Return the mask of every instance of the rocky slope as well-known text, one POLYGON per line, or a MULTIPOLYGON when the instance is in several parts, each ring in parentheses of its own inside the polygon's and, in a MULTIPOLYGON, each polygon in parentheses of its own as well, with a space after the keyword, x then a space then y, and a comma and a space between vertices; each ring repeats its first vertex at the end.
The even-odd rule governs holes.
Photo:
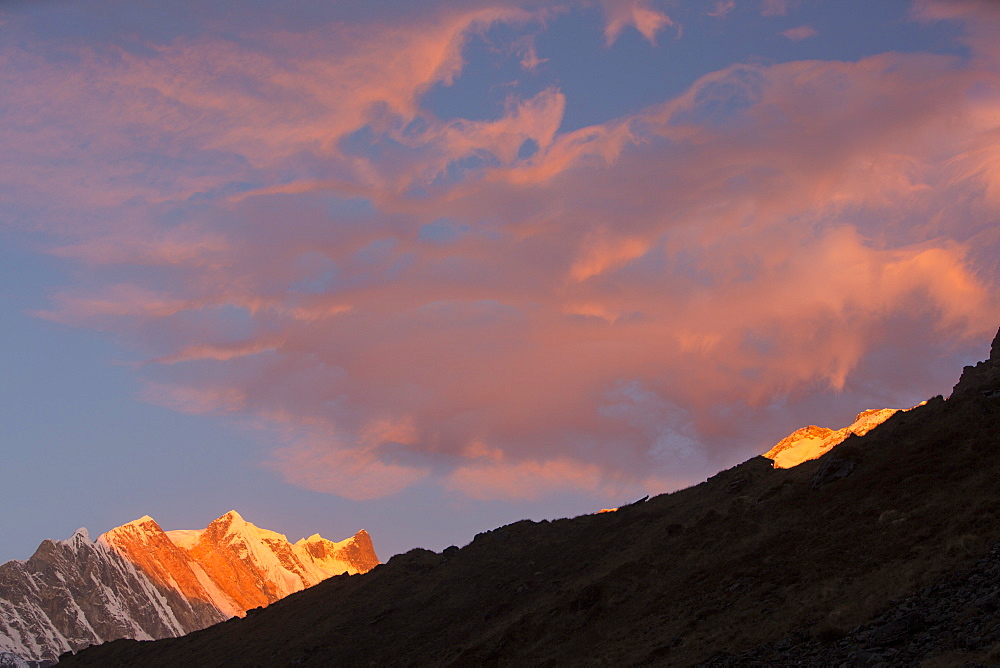
POLYGON ((863 436, 852 435, 820 458, 783 470, 761 456, 722 473, 697 486, 602 513, 542 523, 523 521, 478 535, 470 544, 436 553, 418 549, 396 557, 362 576, 334 577, 258 611, 179 638, 150 642, 116 641, 61 659, 67 665, 342 665, 695 665, 699 663, 789 665, 801 660, 819 665, 916 665, 923 661, 996 663, 1000 658, 1000 606, 994 605, 993 549, 1000 541, 1000 502, 995 494, 1000 465, 1000 333, 990 361, 965 372, 958 392, 893 416, 863 436))
POLYGON ((245 613, 248 609, 264 606, 336 574, 365 572, 378 563, 369 535, 363 531, 337 544, 316 535, 292 545, 283 535, 256 527, 231 510, 201 531, 164 532, 151 517, 144 517, 104 533, 93 543, 83 528, 67 541, 45 540, 30 559, 0 564, 0 649, 30 660, 55 659, 60 653, 118 638, 150 639, 177 636, 245 613))
POLYGON ((830 626, 813 635, 797 630, 775 643, 769 643, 737 655, 720 654, 709 663, 712 667, 741 668, 753 666, 812 666, 817 668, 833 665, 863 666, 868 665, 920 665, 922 659, 934 656, 936 665, 961 665, 973 667, 986 662, 993 666, 1000 657, 1000 620, 997 613, 1000 607, 1000 546, 996 545, 987 554, 968 568, 960 570, 893 603, 890 608, 866 623, 849 630, 830 626))
POLYGON ((0 668, 31 668, 29 663, 13 653, 7 652, 0 652, 0 668))

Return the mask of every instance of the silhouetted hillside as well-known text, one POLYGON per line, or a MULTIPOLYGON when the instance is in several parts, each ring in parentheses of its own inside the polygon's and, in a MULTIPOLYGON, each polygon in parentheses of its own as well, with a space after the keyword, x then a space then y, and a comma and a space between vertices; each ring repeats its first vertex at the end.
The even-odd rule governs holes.
POLYGON ((934 656, 945 662, 1000 660, 1000 595, 990 551, 1000 539, 1000 391, 1000 333, 990 361, 966 369, 956 394, 895 415, 865 436, 852 436, 823 457, 782 471, 760 456, 691 488, 605 513, 541 523, 523 521, 475 536, 471 544, 438 554, 420 549, 396 557, 365 575, 335 577, 265 608, 184 637, 153 642, 117 641, 65 658, 65 665, 340 665, 689 665, 712 660, 718 665, 774 664, 801 660, 823 664, 835 656, 856 666, 876 663, 913 664, 934 656))

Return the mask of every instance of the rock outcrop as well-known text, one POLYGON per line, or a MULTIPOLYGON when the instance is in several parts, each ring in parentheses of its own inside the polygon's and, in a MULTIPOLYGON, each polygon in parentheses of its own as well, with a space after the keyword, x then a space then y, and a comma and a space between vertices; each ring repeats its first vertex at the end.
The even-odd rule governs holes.
POLYGON ((952 397, 959 397, 977 394, 990 398, 1000 398, 1000 330, 991 344, 990 359, 982 361, 973 366, 964 367, 961 377, 957 385, 953 388, 952 397))

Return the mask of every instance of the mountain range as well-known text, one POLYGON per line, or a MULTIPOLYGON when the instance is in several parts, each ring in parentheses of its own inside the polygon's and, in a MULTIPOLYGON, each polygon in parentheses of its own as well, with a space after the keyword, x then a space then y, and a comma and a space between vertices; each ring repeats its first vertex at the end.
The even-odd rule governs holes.
POLYGON ((966 368, 949 398, 938 396, 910 410, 896 412, 861 436, 851 433, 819 457, 785 469, 766 457, 754 458, 690 488, 624 505, 617 510, 552 521, 522 521, 476 535, 469 544, 437 553, 419 548, 400 555, 360 576, 333 577, 263 608, 185 636, 149 642, 122 639, 60 657, 67 666, 382 665, 710 665, 714 666, 827 665, 997 665, 1000 661, 1000 502, 995 491, 1000 474, 1000 332, 986 361, 966 368))
POLYGON ((379 563, 370 538, 364 529, 345 541, 330 542, 317 534, 292 544, 282 534, 259 528, 231 510, 201 530, 165 531, 148 515, 111 530, 91 541, 86 529, 80 529, 68 540, 45 540, 27 561, 13 560, 0 566, 0 650, 31 661, 53 661, 61 653, 120 638, 149 640, 186 634, 271 603, 335 575, 367 572, 379 563))

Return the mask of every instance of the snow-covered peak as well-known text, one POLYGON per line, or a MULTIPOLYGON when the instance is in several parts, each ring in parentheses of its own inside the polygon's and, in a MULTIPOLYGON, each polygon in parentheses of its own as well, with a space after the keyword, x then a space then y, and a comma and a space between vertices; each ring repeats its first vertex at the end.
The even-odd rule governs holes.
POLYGON ((222 534, 231 540, 240 539, 251 542, 258 542, 266 540, 288 542, 285 535, 269 530, 260 528, 252 523, 245 520, 235 511, 230 511, 211 523, 206 530, 206 534, 210 532, 214 535, 222 534))
POLYGON ((193 548, 197 543, 205 530, 182 530, 173 530, 165 532, 168 537, 176 546, 186 550, 193 548))
POLYGON ((247 521, 235 510, 231 510, 211 523, 208 528, 227 535, 235 536, 256 537, 265 534, 273 534, 278 537, 282 535, 265 529, 261 529, 252 523, 247 521))
POLYGON ((63 540, 55 540, 51 542, 62 545, 67 545, 73 547, 83 544, 90 544, 91 542, 88 530, 84 527, 82 527, 77 529, 69 539, 63 540))
POLYGON ((812 425, 797 430, 780 441, 763 456, 773 460, 775 468, 790 468, 806 461, 816 459, 852 435, 862 436, 881 424, 900 411, 911 410, 886 408, 887 409, 867 409, 858 414, 851 425, 837 430, 812 425))
POLYGON ((338 542, 332 541, 323 537, 317 533, 307 538, 303 538, 293 544, 296 547, 311 547, 315 548, 319 546, 327 550, 331 550, 335 551, 340 550, 352 544, 362 535, 367 536, 367 532, 361 530, 353 536, 338 542))
POLYGON ((206 529, 207 532, 219 534, 240 533, 248 523, 242 517, 236 510, 231 510, 211 522, 206 529))
POLYGON ((164 533, 162 529, 155 520, 148 515, 144 516, 112 529, 98 537, 97 542, 115 545, 126 543, 132 543, 147 544, 154 541, 159 541, 164 533))
POLYGON ((865 434, 872 429, 884 422, 890 417, 900 410, 908 410, 906 409, 899 409, 888 408, 884 409, 868 409, 860 413, 856 416, 855 420, 847 429, 852 433, 860 436, 865 434))
POLYGON ((163 531, 151 516, 145 515, 120 526, 110 531, 118 531, 122 530, 136 532, 151 532, 158 533, 163 531))

